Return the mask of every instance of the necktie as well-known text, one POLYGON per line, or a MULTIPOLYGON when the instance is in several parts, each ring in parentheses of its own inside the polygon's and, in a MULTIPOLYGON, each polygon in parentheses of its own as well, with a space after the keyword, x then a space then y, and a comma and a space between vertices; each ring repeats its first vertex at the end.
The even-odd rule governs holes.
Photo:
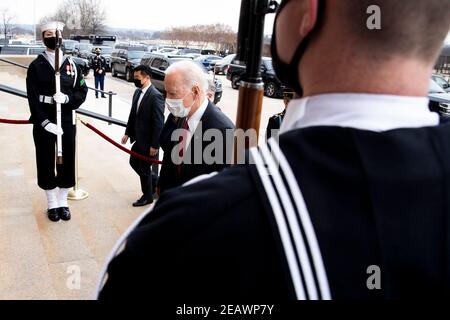
POLYGON ((137 104, 137 113, 139 112, 141 101, 142 103, 143 96, 143 92, 140 88, 139 90, 139 96, 137 104))
MULTIPOLYGON (((182 124, 181 129, 183 129, 183 130, 180 136, 179 141, 180 150, 179 155, 181 159, 184 157, 184 154, 187 143, 187 140, 189 128, 187 117, 182 120, 182 124)), ((178 165, 177 168, 178 175, 180 176, 181 172, 181 165, 178 165)))

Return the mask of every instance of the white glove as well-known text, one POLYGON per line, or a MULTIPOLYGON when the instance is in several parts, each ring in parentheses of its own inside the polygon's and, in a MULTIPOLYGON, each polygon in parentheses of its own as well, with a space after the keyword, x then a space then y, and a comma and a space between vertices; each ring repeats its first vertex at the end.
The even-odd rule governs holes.
POLYGON ((59 134, 63 135, 64 131, 63 133, 62 127, 59 131, 58 129, 58 126, 52 123, 49 123, 43 128, 50 133, 55 134, 53 135, 57 135, 59 134))
POLYGON ((53 98, 56 103, 63 104, 67 104, 69 101, 69 97, 61 92, 57 92, 53 97, 53 98))

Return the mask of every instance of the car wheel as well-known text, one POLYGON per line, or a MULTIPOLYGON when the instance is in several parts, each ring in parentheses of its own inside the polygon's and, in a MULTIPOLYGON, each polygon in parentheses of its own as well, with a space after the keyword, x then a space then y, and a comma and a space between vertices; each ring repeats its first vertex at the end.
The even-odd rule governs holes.
POLYGON ((239 89, 239 85, 240 77, 239 75, 234 75, 232 78, 231 82, 232 86, 232 88, 236 90, 239 89))
POLYGON ((111 71, 113 77, 117 77, 117 74, 115 70, 115 66, 113 65, 112 64, 111 71))
POLYGON ((131 69, 127 69, 126 72, 126 81, 131 82, 133 81, 133 75, 131 69))
POLYGON ((265 86, 265 95, 268 97, 273 98, 277 96, 278 88, 278 87, 275 83, 271 82, 268 82, 265 86))

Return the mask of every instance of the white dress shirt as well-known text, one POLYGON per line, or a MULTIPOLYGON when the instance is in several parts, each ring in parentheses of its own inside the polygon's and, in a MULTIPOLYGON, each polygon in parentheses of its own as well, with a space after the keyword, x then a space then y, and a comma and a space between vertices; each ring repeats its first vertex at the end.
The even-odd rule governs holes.
POLYGON ((188 127, 187 141, 186 148, 188 147, 191 141, 193 135, 197 129, 198 126, 208 106, 209 102, 209 100, 205 98, 203 102, 200 106, 192 116, 188 118, 187 123, 188 121, 188 127))
POLYGON ((439 125, 439 118, 438 114, 430 111, 428 105, 430 99, 423 97, 412 97, 388 95, 370 94, 353 94, 325 94, 294 100, 289 104, 288 109, 281 128, 281 134, 296 129, 319 126, 331 126, 344 127, 377 132, 382 132, 396 129, 407 128, 416 128, 434 126, 439 125))
POLYGON ((137 104, 137 110, 136 112, 138 113, 140 108, 140 104, 141 104, 144 97, 147 91, 151 86, 151 85, 152 84, 148 85, 147 86, 140 89, 141 91, 137 104))

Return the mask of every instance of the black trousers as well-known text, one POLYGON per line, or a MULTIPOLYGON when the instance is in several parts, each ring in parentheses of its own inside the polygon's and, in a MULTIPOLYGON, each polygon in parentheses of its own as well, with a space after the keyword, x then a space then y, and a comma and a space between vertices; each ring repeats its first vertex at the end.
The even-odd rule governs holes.
MULTIPOLYGON (((149 201, 153 199, 153 195, 155 191, 157 176, 152 170, 151 164, 145 161, 140 160, 131 156, 130 159, 130 164, 134 171, 139 175, 142 193, 143 193, 143 197, 149 201)), ((134 144, 131 150, 145 156, 148 155, 149 150, 146 151, 139 148, 134 144)))
POLYGON ((75 184, 75 149, 76 127, 70 122, 63 122, 62 126, 64 133, 62 137, 63 147, 63 165, 56 165, 56 136, 53 134, 48 132, 39 125, 34 125, 33 130, 33 135, 36 152, 37 178, 39 187, 44 190, 52 190, 57 187, 62 188, 72 188, 75 184))

